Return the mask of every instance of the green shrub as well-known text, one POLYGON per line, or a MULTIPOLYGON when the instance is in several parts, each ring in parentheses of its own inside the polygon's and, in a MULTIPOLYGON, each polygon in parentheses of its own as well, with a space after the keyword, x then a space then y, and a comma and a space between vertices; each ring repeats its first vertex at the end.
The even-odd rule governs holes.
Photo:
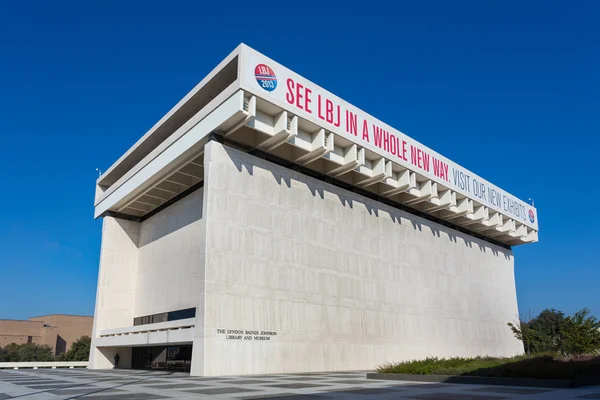
POLYGON ((600 350, 600 322, 594 317, 589 315, 589 310, 585 308, 566 318, 563 313, 554 309, 543 311, 537 316, 528 322, 521 320, 518 325, 507 323, 515 337, 523 342, 525 353, 529 355, 548 351, 559 352, 564 355, 577 356, 584 354, 597 354, 600 350))
POLYGON ((573 315, 574 316, 567 317, 561 328, 560 333, 559 348, 562 353, 567 355, 578 356, 585 354, 597 354, 600 349, 600 322, 594 316, 590 316, 588 308, 584 308, 573 315))
POLYGON ((19 362, 42 361, 54 361, 52 350, 48 345, 40 345, 32 343, 17 344, 11 343, 0 350, 0 362, 19 362))
POLYGON ((58 361, 87 361, 89 358, 91 343, 91 339, 88 335, 84 335, 75 341, 71 346, 68 352, 65 353, 58 357, 58 361))
POLYGON ((469 368, 470 364, 485 363, 494 360, 488 357, 468 358, 448 358, 450 359, 432 357, 422 360, 418 360, 393 364, 389 363, 378 367, 378 371, 387 372, 413 374, 421 374, 419 375, 430 374, 445 375, 447 371, 462 371, 469 368))
POLYGON ((589 315, 589 310, 585 308, 566 318, 563 313, 554 309, 547 309, 528 322, 521 320, 519 324, 508 324, 516 338, 523 342, 526 355, 509 358, 478 357, 472 358, 430 358, 405 362, 384 364, 377 368, 377 372, 390 373, 446 375, 461 375, 495 377, 571 379, 577 376, 592 374, 600 375, 600 357, 595 357, 600 351, 600 321, 589 315), (589 356, 585 358, 580 358, 585 354, 589 356), (556 357, 560 354, 562 358, 556 357))
POLYGON ((396 363, 388 363, 378 367, 376 372, 387 373, 423 374, 440 375, 453 375, 522 378, 559 379, 572 379, 579 375, 600 374, 600 357, 589 357, 585 359, 561 359, 552 354, 541 354, 530 357, 524 356, 518 356, 510 358, 496 358, 488 357, 439 359, 435 358, 396 363))
POLYGON ((561 336, 560 332, 565 320, 564 313, 554 309, 545 309, 540 314, 528 321, 520 320, 518 326, 508 322, 508 324, 516 338, 522 341, 524 345, 525 354, 531 354, 552 351, 558 351, 558 346, 561 336))

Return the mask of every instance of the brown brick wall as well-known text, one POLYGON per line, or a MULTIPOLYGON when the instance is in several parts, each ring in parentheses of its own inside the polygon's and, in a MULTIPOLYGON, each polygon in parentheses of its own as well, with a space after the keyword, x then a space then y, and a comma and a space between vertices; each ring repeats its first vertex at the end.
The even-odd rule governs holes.
POLYGON ((14 343, 20 344, 28 342, 30 336, 32 343, 43 344, 43 336, 42 332, 43 322, 34 321, 12 320, 0 320, 0 347, 3 347, 9 344, 14 343))
POLYGON ((53 341, 56 355, 58 355, 69 350, 73 342, 82 336, 86 335, 91 337, 93 322, 93 317, 89 316, 76 316, 55 314, 52 315, 30 318, 31 321, 43 321, 46 325, 50 325, 51 328, 44 328, 46 331, 45 335, 48 341, 53 341))
POLYGON ((0 348, 12 343, 20 344, 28 342, 30 336, 32 343, 49 345, 52 348, 55 355, 59 355, 69 350, 73 342, 84 335, 91 336, 93 321, 93 317, 89 316, 77 316, 57 314, 53 315, 34 317, 29 320, 0 320, 0 348))

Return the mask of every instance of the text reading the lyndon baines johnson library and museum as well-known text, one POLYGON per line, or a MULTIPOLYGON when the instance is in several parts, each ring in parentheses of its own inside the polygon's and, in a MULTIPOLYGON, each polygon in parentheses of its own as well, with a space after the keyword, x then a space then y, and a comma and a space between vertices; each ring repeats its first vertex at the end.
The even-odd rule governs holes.
POLYGON ((243 80, 247 88, 297 115, 314 121, 333 132, 344 136, 368 149, 375 151, 394 161, 479 202, 505 214, 537 230, 537 220, 534 208, 431 150, 402 133, 393 129, 348 103, 257 52, 249 51, 245 60, 243 80))
POLYGON ((321 120, 337 128, 341 128, 348 134, 359 138, 385 151, 397 159, 410 164, 420 170, 431 174, 452 186, 459 188, 471 194, 485 204, 493 205, 502 209, 518 220, 526 221, 530 219, 525 205, 456 167, 438 158, 430 152, 383 128, 369 119, 345 108, 342 104, 336 104, 335 100, 325 97, 291 78, 287 78, 285 99, 287 103, 307 113, 315 115, 321 120))
POLYGON ((229 329, 217 329, 217 334, 224 336, 225 340, 262 341, 270 341, 272 337, 277 336, 277 332, 273 331, 257 330, 251 330, 229 329))

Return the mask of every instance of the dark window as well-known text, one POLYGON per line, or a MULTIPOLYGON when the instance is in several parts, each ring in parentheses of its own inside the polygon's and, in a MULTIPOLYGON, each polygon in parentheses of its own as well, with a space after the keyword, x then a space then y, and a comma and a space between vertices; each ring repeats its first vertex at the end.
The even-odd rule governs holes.
POLYGON ((161 346, 139 347, 133 347, 132 352, 132 368, 137 369, 151 369, 175 371, 190 372, 192 353, 192 345, 183 345, 181 346, 173 346, 169 347, 161 346))
POLYGON ((196 314, 196 308, 191 308, 187 309, 174 311, 168 313, 168 321, 178 320, 190 318, 194 318, 196 314))
POLYGON ((168 314, 170 313, 162 313, 160 314, 155 314, 153 317, 152 323, 156 323, 169 321, 168 320, 168 314))
POLYGON ((179 310, 156 314, 139 317, 135 317, 133 323, 134 326, 151 324, 156 323, 178 320, 190 318, 194 318, 196 313, 196 308, 185 309, 179 310))
POLYGON ((28 343, 32 343, 32 336, 28 336, 27 344, 28 343))

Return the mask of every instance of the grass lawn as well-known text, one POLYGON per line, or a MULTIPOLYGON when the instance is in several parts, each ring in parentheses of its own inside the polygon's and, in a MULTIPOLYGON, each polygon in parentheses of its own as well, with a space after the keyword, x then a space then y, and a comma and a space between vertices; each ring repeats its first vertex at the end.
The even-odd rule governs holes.
POLYGON ((379 366, 376 372, 385 373, 394 373, 413 374, 479 376, 490 377, 529 378, 554 379, 573 379, 579 376, 586 376, 592 374, 600 374, 600 357, 591 356, 567 359, 558 358, 553 355, 543 354, 544 355, 520 356, 509 358, 478 357, 474 358, 451 358, 447 359, 429 358, 421 360, 397 363, 390 363, 379 366))

